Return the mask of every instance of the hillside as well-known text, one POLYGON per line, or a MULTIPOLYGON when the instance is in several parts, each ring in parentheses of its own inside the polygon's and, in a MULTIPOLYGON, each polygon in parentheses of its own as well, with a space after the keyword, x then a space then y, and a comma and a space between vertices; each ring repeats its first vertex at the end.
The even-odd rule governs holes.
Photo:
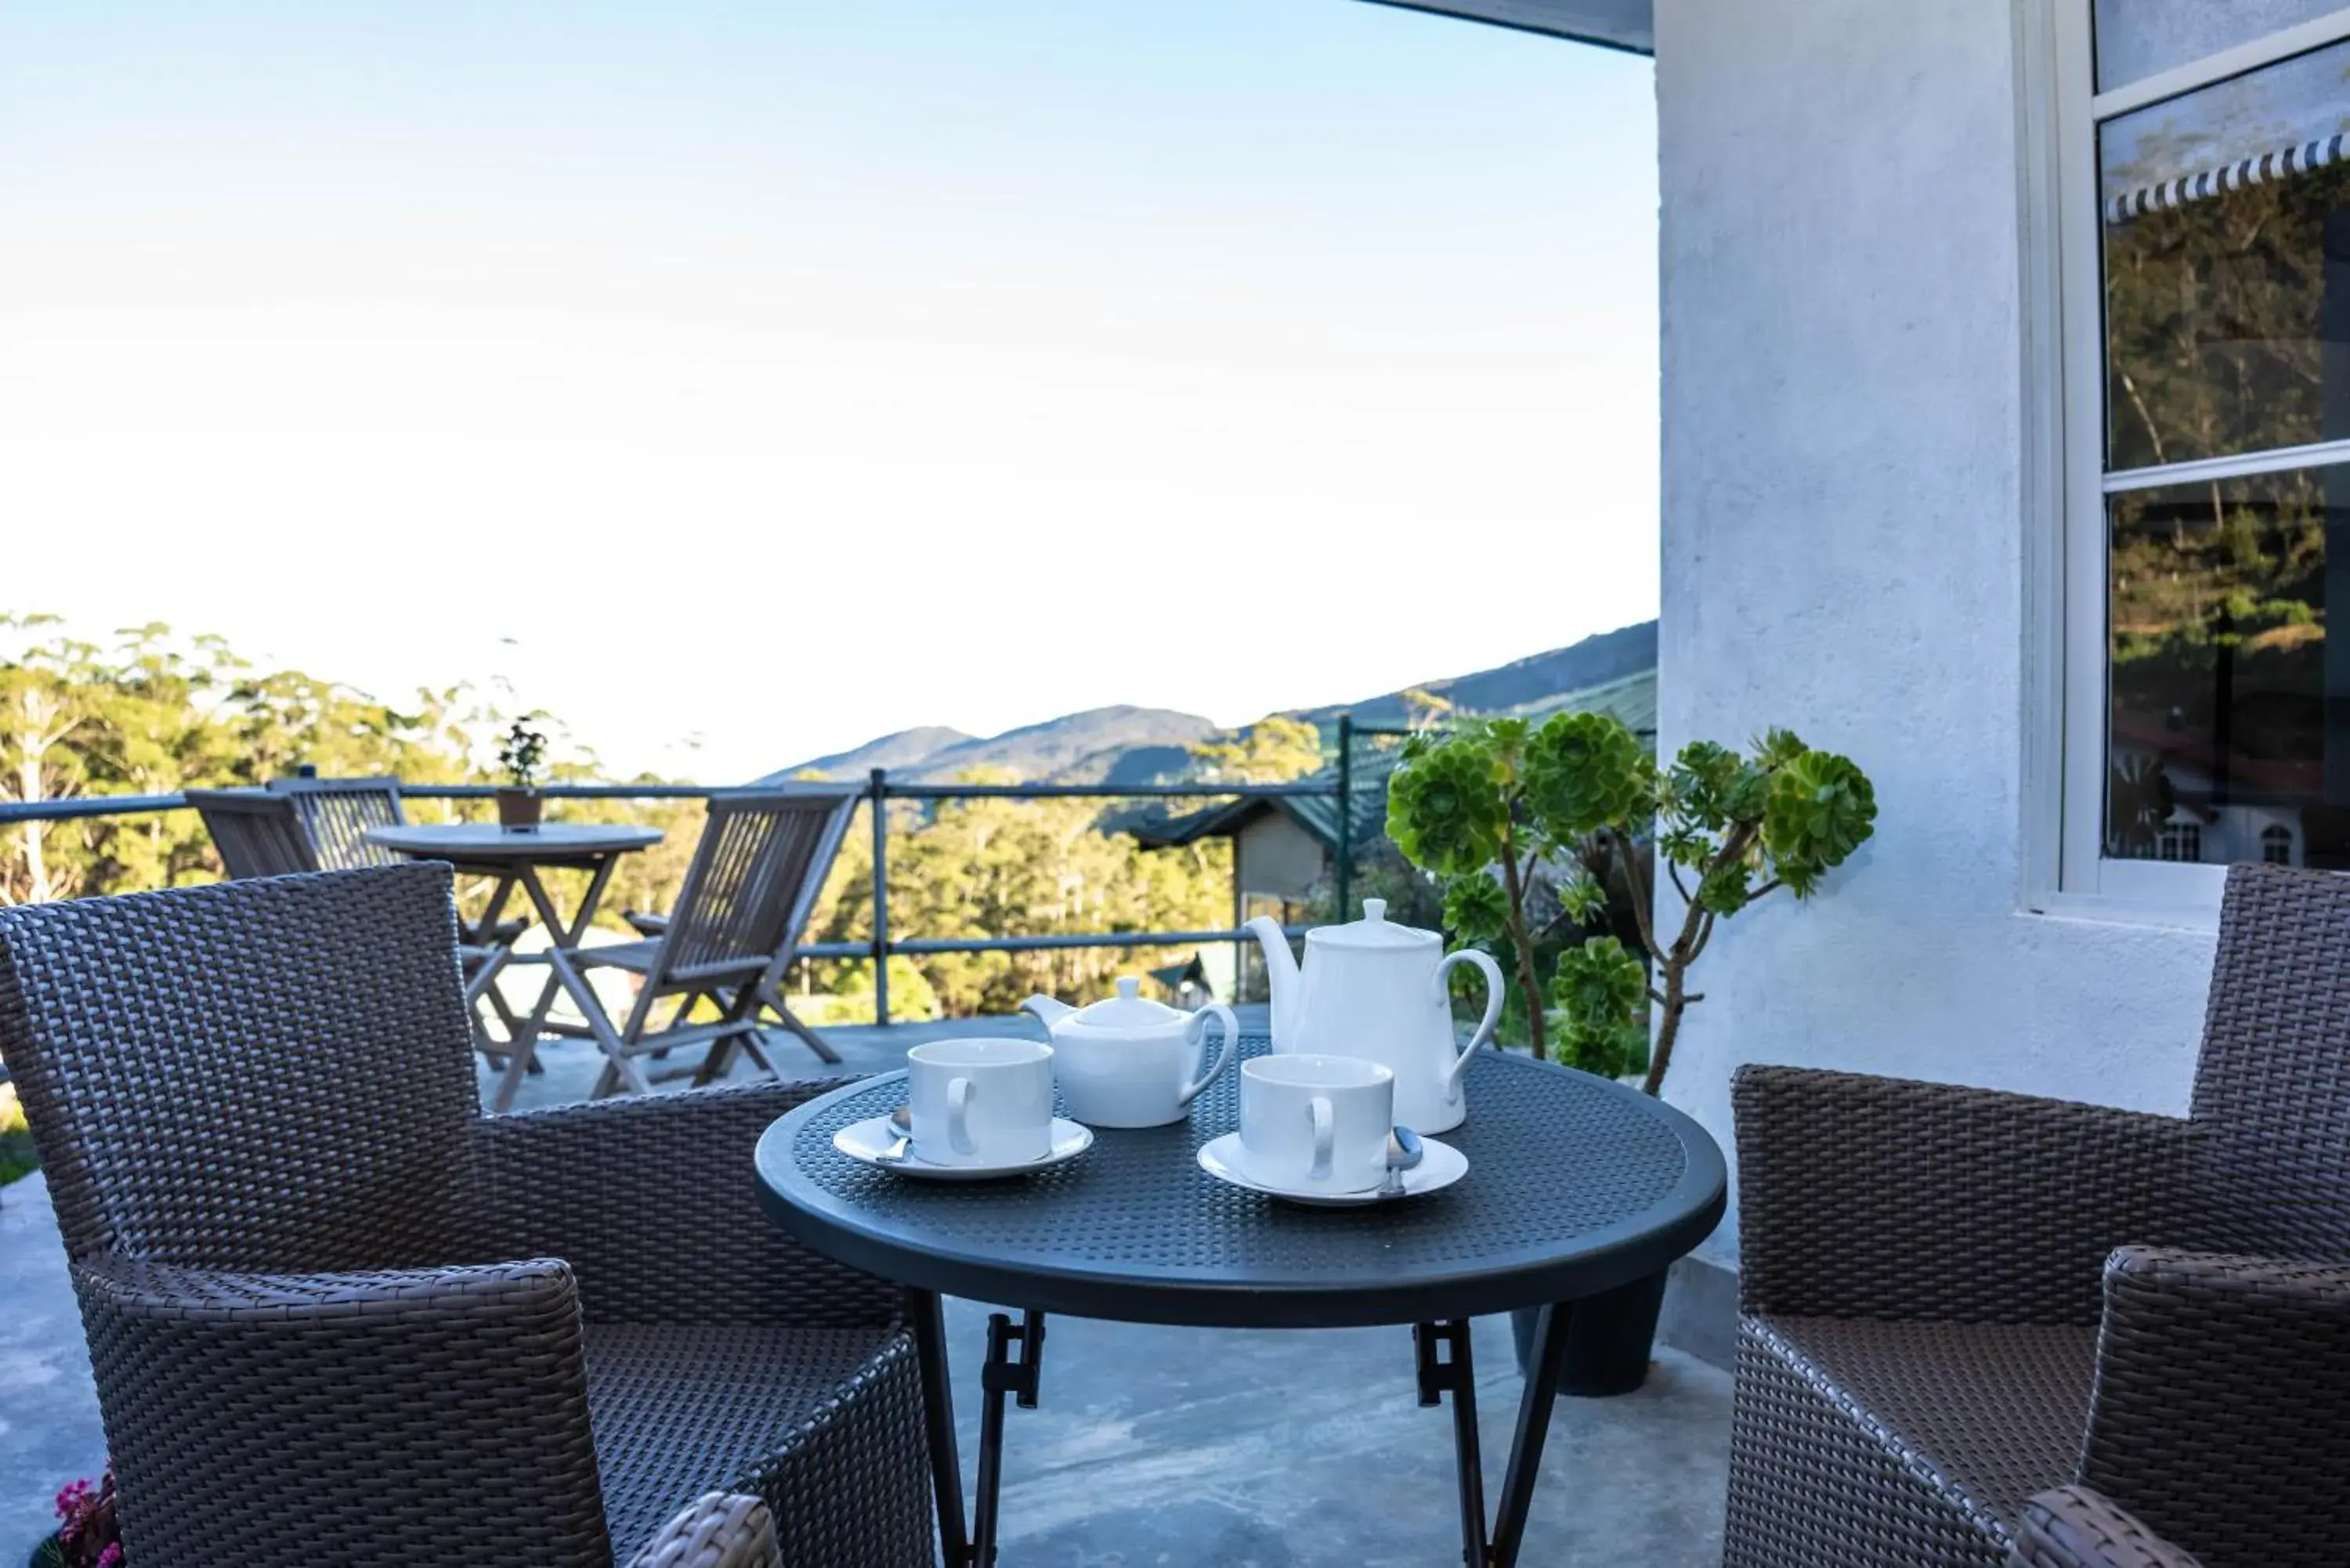
MULTIPOLYGON (((1541 705, 1547 699, 1605 685, 1655 668, 1657 659, 1657 622, 1650 620, 1586 639, 1566 648, 1538 654, 1494 669, 1423 682, 1418 689, 1446 699, 1462 711, 1492 713, 1541 705)), ((1408 717, 1400 691, 1358 701, 1294 711, 1291 715, 1325 727, 1334 724, 1340 713, 1351 711, 1357 723, 1387 725, 1404 722, 1408 717)))
POLYGON ((872 766, 888 766, 894 775, 909 781, 943 781, 976 768, 1003 771, 1021 780, 1144 782, 1181 766, 1189 744, 1216 732, 1216 726, 1205 717, 1163 710, 1118 705, 1071 714, 987 737, 971 737, 951 730, 916 730, 884 738, 851 751, 781 770, 760 782, 778 781, 813 770, 835 778, 859 777, 872 766), (953 738, 924 752, 904 747, 896 760, 873 760, 879 750, 904 738, 934 733, 953 738))
POLYGON ((805 772, 830 779, 842 780, 862 777, 876 766, 896 771, 914 765, 934 754, 975 738, 962 732, 947 726, 922 726, 879 737, 849 751, 819 757, 763 778, 760 783, 778 782, 805 772))
MULTIPOLYGON (((1183 777, 1189 763, 1188 745, 1214 732, 1217 726, 1200 715, 1121 705, 1075 713, 982 739, 945 727, 918 728, 879 738, 862 746, 782 769, 759 782, 775 782, 809 772, 841 780, 862 778, 875 765, 908 781, 945 781, 973 768, 998 769, 1024 781, 1137 784, 1183 777)), ((1568 693, 1586 693, 1642 676, 1652 725, 1657 626, 1649 620, 1490 670, 1424 682, 1419 688, 1471 712, 1542 711, 1568 693)), ((1289 711, 1322 729, 1326 748, 1332 743, 1336 718, 1350 709, 1359 723, 1388 725, 1407 720, 1401 691, 1353 702, 1289 711)))

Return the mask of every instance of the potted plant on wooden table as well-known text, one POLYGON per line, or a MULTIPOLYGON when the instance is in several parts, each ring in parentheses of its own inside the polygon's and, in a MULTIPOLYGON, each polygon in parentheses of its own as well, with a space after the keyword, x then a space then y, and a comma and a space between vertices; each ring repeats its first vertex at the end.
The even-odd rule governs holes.
POLYGON ((541 820, 542 799, 536 786, 547 741, 545 733, 532 728, 527 716, 515 720, 500 747, 499 759, 509 781, 495 791, 500 826, 515 831, 534 831, 541 820))
MULTIPOLYGON (((1774 730, 1742 753, 1709 742, 1691 742, 1664 768, 1623 722, 1607 714, 1565 711, 1539 723, 1517 717, 1468 721, 1448 734, 1412 737, 1389 784, 1388 831, 1408 860, 1442 880, 1447 924, 1456 938, 1492 949, 1521 992, 1531 1052, 1608 1077, 1641 1073, 1644 1092, 1659 1093, 1686 1008, 1703 999, 1688 981, 1721 922, 1782 888, 1802 900, 1872 835, 1876 808, 1871 783, 1852 761, 1774 730), (1624 890, 1638 947, 1612 935, 1584 935, 1558 951, 1547 977, 1540 971, 1545 940, 1562 924, 1587 933, 1603 921, 1611 881, 1624 890), (1678 922, 1651 905, 1650 867, 1661 867, 1678 898, 1678 922), (1540 919, 1537 891, 1555 890, 1558 913, 1540 919)), ((1667 1277, 1661 1272, 1573 1305, 1562 1391, 1589 1395, 1627 1392, 1644 1380, 1667 1277)), ((1522 1365, 1534 1314, 1517 1314, 1522 1365)))

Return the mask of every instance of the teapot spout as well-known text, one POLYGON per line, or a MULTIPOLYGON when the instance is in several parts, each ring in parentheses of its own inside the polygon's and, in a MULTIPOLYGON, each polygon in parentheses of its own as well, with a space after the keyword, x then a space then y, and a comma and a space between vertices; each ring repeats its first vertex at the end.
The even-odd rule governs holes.
POLYGON ((1255 937, 1263 951, 1270 989, 1273 1037, 1275 1050, 1285 1049, 1284 1042, 1292 1036, 1301 974, 1285 933, 1271 917, 1259 916, 1249 920, 1243 928, 1255 937))
POLYGON ((1055 1025, 1076 1012, 1075 1008, 1057 1000, 1039 993, 1031 996, 1019 1004, 1019 1011, 1028 1012, 1043 1024, 1049 1041, 1055 1025))

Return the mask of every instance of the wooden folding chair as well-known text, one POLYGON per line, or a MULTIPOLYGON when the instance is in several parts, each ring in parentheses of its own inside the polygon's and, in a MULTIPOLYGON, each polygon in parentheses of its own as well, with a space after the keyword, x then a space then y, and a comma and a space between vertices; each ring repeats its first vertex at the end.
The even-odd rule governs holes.
MULTIPOLYGON (((301 803, 307 796, 274 787, 267 789, 186 789, 182 796, 197 809, 231 878, 243 879, 353 868, 329 863, 320 839, 312 836, 301 803)), ((509 1045, 490 1037, 476 1005, 485 994, 496 1000, 494 981, 512 957, 511 940, 483 940, 468 931, 456 948, 477 1045, 494 1066, 508 1066, 509 1045)), ((366 843, 363 826, 329 840, 347 852, 349 840, 398 862, 401 857, 366 843)), ((352 821, 352 813, 322 814, 328 821, 352 821)), ((396 792, 392 796, 393 821, 399 820, 396 792)), ((351 781, 370 786, 397 781, 351 781)), ((329 784, 335 781, 304 781, 300 783, 329 784)), ((504 1013, 501 998, 492 1004, 504 1013)), ((518 1037, 518 1022, 508 1037, 518 1037)))
POLYGON ((763 1011, 799 1038, 825 1063, 841 1059, 819 1035, 788 1010, 778 989, 861 794, 856 790, 797 785, 777 790, 722 792, 710 797, 708 820, 671 917, 630 917, 647 937, 632 942, 558 950, 551 957, 580 992, 579 971, 602 966, 639 976, 639 991, 625 1022, 616 1027, 600 1008, 590 1011, 590 1027, 608 1059, 595 1093, 649 1089, 652 1082, 635 1059, 699 1044, 709 1046, 698 1065, 660 1073, 662 1079, 691 1075, 701 1084, 726 1073, 739 1049, 774 1077, 780 1077, 761 1036, 763 1011), (678 1003, 663 1028, 650 1027, 655 1003, 668 998, 678 1003), (691 1010, 705 1000, 718 1011, 715 1022, 691 1023, 691 1010))
POLYGON ((326 778, 300 775, 273 779, 267 786, 270 793, 287 796, 324 868, 336 870, 404 863, 408 857, 371 842, 366 835, 373 827, 403 826, 406 822, 397 777, 387 775, 348 778, 326 778))
POLYGON ((324 869, 290 803, 265 791, 248 789, 190 789, 182 792, 187 804, 198 810, 230 878, 242 879, 316 872, 324 869))

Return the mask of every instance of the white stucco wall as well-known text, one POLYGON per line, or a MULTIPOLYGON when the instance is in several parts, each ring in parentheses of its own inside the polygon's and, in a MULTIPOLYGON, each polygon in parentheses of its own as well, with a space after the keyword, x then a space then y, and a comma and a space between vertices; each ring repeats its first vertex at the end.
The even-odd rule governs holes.
MULTIPOLYGON (((2209 934, 2019 913, 2024 534, 2017 39, 2011 0, 1658 0, 1663 375, 1661 745, 1702 736, 1734 742, 1774 723, 1856 757, 1877 783, 1877 840, 1807 906, 1777 896, 1724 928, 1703 960, 1668 1093, 1731 1147, 1728 1076, 1739 1062, 1796 1063, 2010 1088, 2169 1112, 2186 1106, 2211 942, 2209 934)), ((1734 1224, 1706 1250, 1734 1257, 1734 1224)))
POLYGON ((1284 811, 1265 810, 1245 825, 1235 836, 1236 879, 1243 892, 1303 901, 1328 869, 1329 856, 1320 842, 1284 811))

